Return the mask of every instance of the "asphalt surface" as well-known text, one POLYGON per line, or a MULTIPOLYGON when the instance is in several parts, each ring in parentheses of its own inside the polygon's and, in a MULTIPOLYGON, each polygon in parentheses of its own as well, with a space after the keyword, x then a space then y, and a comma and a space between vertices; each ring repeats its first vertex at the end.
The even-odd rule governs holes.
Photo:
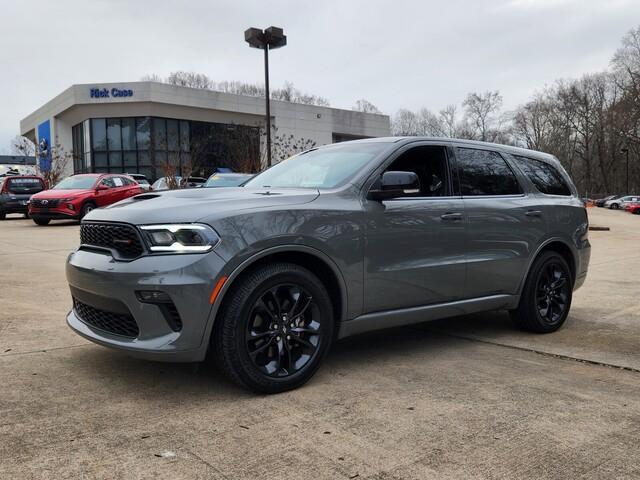
POLYGON ((588 281, 575 295, 572 313, 562 331, 542 336, 514 331, 506 314, 499 312, 462 317, 355 337, 338 343, 317 375, 302 389, 274 396, 255 396, 235 387, 206 365, 162 364, 140 361, 92 344, 70 332, 63 321, 71 303, 64 277, 64 258, 78 242, 78 225, 56 223, 44 228, 17 217, 0 222, 0 478, 153 478, 186 479, 209 478, 417 479, 430 478, 640 478, 640 298, 637 291, 640 268, 640 216, 590 208, 591 224, 611 227, 610 232, 591 232, 592 260, 588 281))

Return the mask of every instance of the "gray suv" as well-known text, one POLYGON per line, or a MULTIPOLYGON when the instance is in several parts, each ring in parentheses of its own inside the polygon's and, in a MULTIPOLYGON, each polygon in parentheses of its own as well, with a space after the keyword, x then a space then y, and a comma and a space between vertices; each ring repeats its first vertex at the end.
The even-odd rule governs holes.
POLYGON ((255 391, 273 393, 301 386, 315 373, 333 341, 359 333, 481 311, 507 309, 518 327, 543 334, 557 330, 568 317, 573 291, 585 281, 590 254, 587 213, 569 177, 552 155, 487 143, 412 137, 371 139, 330 145, 309 150, 276 165, 238 187, 219 189, 190 189, 142 194, 86 215, 81 225, 81 246, 68 257, 66 272, 74 303, 66 321, 75 332, 94 342, 152 360, 200 362, 210 353, 232 381, 255 391))

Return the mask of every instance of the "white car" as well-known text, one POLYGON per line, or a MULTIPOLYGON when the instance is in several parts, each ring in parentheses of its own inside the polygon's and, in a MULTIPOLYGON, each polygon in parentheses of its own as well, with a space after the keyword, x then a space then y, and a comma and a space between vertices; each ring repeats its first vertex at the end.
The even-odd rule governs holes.
POLYGON ((627 204, 631 203, 640 202, 640 196, 631 195, 621 197, 606 201, 603 206, 610 209, 623 209, 627 204))
POLYGON ((135 174, 137 173, 130 174, 128 173, 127 175, 133 178, 140 186, 145 192, 148 192, 151 188, 151 186, 148 180, 145 175, 141 174, 135 174))

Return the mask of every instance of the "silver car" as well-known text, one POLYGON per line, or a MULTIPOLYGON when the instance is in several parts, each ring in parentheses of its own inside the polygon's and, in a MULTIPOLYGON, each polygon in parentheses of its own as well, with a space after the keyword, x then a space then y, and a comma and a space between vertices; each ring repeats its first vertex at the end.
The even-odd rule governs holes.
POLYGON ((74 331, 93 342, 151 360, 201 362, 210 353, 232 381, 255 391, 272 393, 298 387, 313 375, 334 340, 363 332, 487 310, 507 309, 518 326, 529 331, 545 333, 559 329, 569 313, 573 291, 584 283, 590 256, 587 213, 569 177, 554 157, 537 152, 486 143, 413 137, 362 140, 315 148, 276 165, 238 187, 150 192, 90 213, 82 221, 79 248, 68 257, 66 272, 74 303, 66 321, 74 331))
POLYGON ((625 195, 627 196, 616 197, 612 199, 605 202, 604 205, 606 208, 613 209, 624 209, 628 204, 640 202, 640 196, 632 195, 625 195))

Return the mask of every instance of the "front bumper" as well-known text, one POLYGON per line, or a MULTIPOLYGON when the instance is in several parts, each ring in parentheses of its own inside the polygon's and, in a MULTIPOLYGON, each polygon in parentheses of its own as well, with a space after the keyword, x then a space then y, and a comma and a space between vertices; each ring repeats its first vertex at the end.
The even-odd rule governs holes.
POLYGON ((29 210, 29 216, 34 219, 57 220, 79 220, 79 215, 59 212, 54 211, 50 211, 46 212, 29 210))
POLYGON ((28 205, 26 200, 10 200, 0 204, 0 213, 10 214, 11 213, 28 213, 28 205))
POLYGON ((77 250, 69 255, 66 266, 66 273, 73 297, 84 304, 107 312, 127 309, 137 325, 139 332, 135 337, 118 335, 100 328, 82 318, 76 309, 72 308, 67 317, 67 323, 78 334, 100 345, 122 350, 134 356, 152 360, 179 362, 192 362, 205 360, 213 322, 212 308, 208 301, 225 262, 214 252, 195 255, 162 255, 142 257, 130 262, 115 261, 110 254, 81 250, 77 250), (163 291, 169 295, 181 319, 182 327, 177 331, 168 323, 159 305, 141 302, 136 295, 136 291, 154 291, 163 291))

